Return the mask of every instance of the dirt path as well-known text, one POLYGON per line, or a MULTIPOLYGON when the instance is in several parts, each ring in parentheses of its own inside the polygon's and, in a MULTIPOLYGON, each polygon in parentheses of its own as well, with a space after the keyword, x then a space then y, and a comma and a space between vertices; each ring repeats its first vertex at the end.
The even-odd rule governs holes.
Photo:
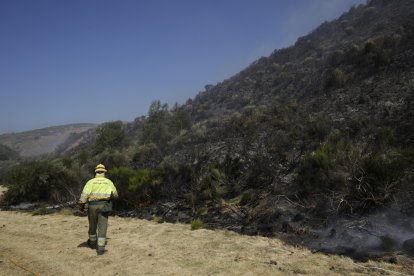
POLYGON ((342 275, 379 274, 384 271, 362 267, 376 266, 383 269, 404 272, 408 274, 414 272, 412 265, 403 264, 395 265, 371 262, 362 264, 355 263, 349 258, 319 254, 314 254, 307 250, 286 245, 279 240, 261 237, 242 236, 228 231, 195 230, 191 231, 189 225, 177 224, 159 223, 126 218, 110 217, 107 250, 107 254, 99 256, 92 250, 83 246, 87 236, 88 219, 71 215, 57 214, 42 216, 35 216, 25 213, 0 211, 0 275, 89 275, 97 273, 99 275, 275 275, 298 274, 323 275, 342 275))

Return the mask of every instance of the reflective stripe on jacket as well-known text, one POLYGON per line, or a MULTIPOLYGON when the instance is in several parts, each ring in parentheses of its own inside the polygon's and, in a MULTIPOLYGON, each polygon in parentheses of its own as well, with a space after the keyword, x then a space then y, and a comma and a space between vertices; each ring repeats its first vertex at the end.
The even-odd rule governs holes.
POLYGON ((118 197, 117 191, 112 181, 108 179, 103 176, 97 176, 87 182, 82 192, 80 199, 80 203, 85 203, 89 201, 109 200, 112 197, 118 197))

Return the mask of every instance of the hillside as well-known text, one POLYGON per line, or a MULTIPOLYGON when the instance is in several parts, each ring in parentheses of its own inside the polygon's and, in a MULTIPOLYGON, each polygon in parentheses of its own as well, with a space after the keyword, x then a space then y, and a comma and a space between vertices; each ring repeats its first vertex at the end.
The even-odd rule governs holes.
POLYGON ((52 153, 57 147, 68 139, 71 134, 81 133, 97 126, 94 124, 69 124, 71 125, 57 126, 40 129, 17 133, 4 134, 0 135, 0 144, 7 146, 17 152, 23 157, 36 156, 52 153))
POLYGON ((194 219, 201 219, 210 228, 223 228, 249 235, 276 236, 293 243, 308 246, 316 250, 341 254, 364 260, 397 254, 413 242, 414 170, 414 0, 374 0, 351 9, 336 20, 324 23, 311 33, 301 38, 291 47, 274 51, 269 57, 263 57, 236 75, 215 85, 207 85, 205 90, 182 105, 171 108, 159 101, 152 102, 146 117, 139 117, 132 123, 108 122, 85 134, 75 135, 69 140, 81 142, 64 144, 58 149, 61 156, 52 160, 25 164, 12 170, 5 178, 9 189, 4 198, 4 206, 25 201, 61 202, 76 197, 96 164, 103 163, 109 168, 108 176, 116 183, 121 199, 113 205, 120 214, 149 219, 157 217, 162 221, 187 223, 194 219))
POLYGON ((126 129, 140 145, 121 162, 106 158, 111 167, 129 165, 136 169, 167 168, 174 176, 168 175, 165 195, 179 197, 190 192, 193 203, 222 197, 227 200, 246 197, 247 207, 265 206, 270 209, 278 209, 272 204, 282 195, 303 200, 300 204, 326 216, 363 211, 396 202, 407 205, 411 204, 414 143, 413 103, 414 99, 414 20, 414 2, 405 0, 389 1, 376 0, 353 8, 336 20, 324 23, 309 35, 298 39, 294 46, 276 51, 268 57, 263 57, 235 76, 216 85, 209 85, 199 95, 182 106, 173 108, 170 112, 160 103, 153 103, 146 119, 139 118, 126 129))
POLYGON ((19 154, 10 148, 4 145, 0 144, 0 161, 4 161, 16 159, 19 157, 19 154))
MULTIPOLYGON (((291 100, 300 101, 297 103, 306 103, 312 98, 321 98, 327 92, 348 94, 353 84, 357 86, 388 68, 397 48, 408 41, 400 41, 403 34, 401 28, 412 22, 413 14, 412 2, 403 0, 389 1, 369 1, 367 6, 362 5, 355 7, 332 22, 325 22, 310 34, 298 39, 294 46, 288 48, 276 50, 268 57, 263 57, 233 77, 218 84, 206 86, 206 91, 200 93, 187 107, 191 109, 197 120, 225 115, 232 115, 234 111, 241 111, 249 105, 268 105, 275 102, 282 104, 291 100), (331 74, 336 69, 343 71, 343 78, 340 82, 335 84, 331 74)), ((407 64, 401 64, 400 70, 408 69, 411 58, 410 44, 406 44, 407 56, 399 57, 407 64)))

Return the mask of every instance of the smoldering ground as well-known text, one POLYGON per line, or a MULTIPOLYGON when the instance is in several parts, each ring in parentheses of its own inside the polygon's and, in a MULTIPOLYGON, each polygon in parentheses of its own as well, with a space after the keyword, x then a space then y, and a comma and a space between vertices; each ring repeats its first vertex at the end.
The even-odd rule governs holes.
POLYGON ((358 260, 365 261, 371 259, 389 257, 400 254, 414 256, 414 213, 409 210, 403 211, 391 209, 382 210, 374 214, 357 217, 346 217, 340 218, 328 223, 326 227, 310 230, 312 238, 305 239, 302 243, 317 251, 346 255, 358 260))

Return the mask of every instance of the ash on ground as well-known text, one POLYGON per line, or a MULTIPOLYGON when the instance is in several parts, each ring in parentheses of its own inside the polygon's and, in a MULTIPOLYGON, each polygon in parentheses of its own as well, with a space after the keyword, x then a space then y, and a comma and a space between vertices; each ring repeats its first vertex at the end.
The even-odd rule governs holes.
POLYGON ((326 227, 310 230, 308 237, 302 239, 299 243, 316 251, 331 253, 349 256, 355 259, 363 261, 401 254, 410 256, 414 256, 414 213, 410 212, 411 213, 394 210, 382 210, 381 212, 367 216, 340 218, 330 223, 326 227))

